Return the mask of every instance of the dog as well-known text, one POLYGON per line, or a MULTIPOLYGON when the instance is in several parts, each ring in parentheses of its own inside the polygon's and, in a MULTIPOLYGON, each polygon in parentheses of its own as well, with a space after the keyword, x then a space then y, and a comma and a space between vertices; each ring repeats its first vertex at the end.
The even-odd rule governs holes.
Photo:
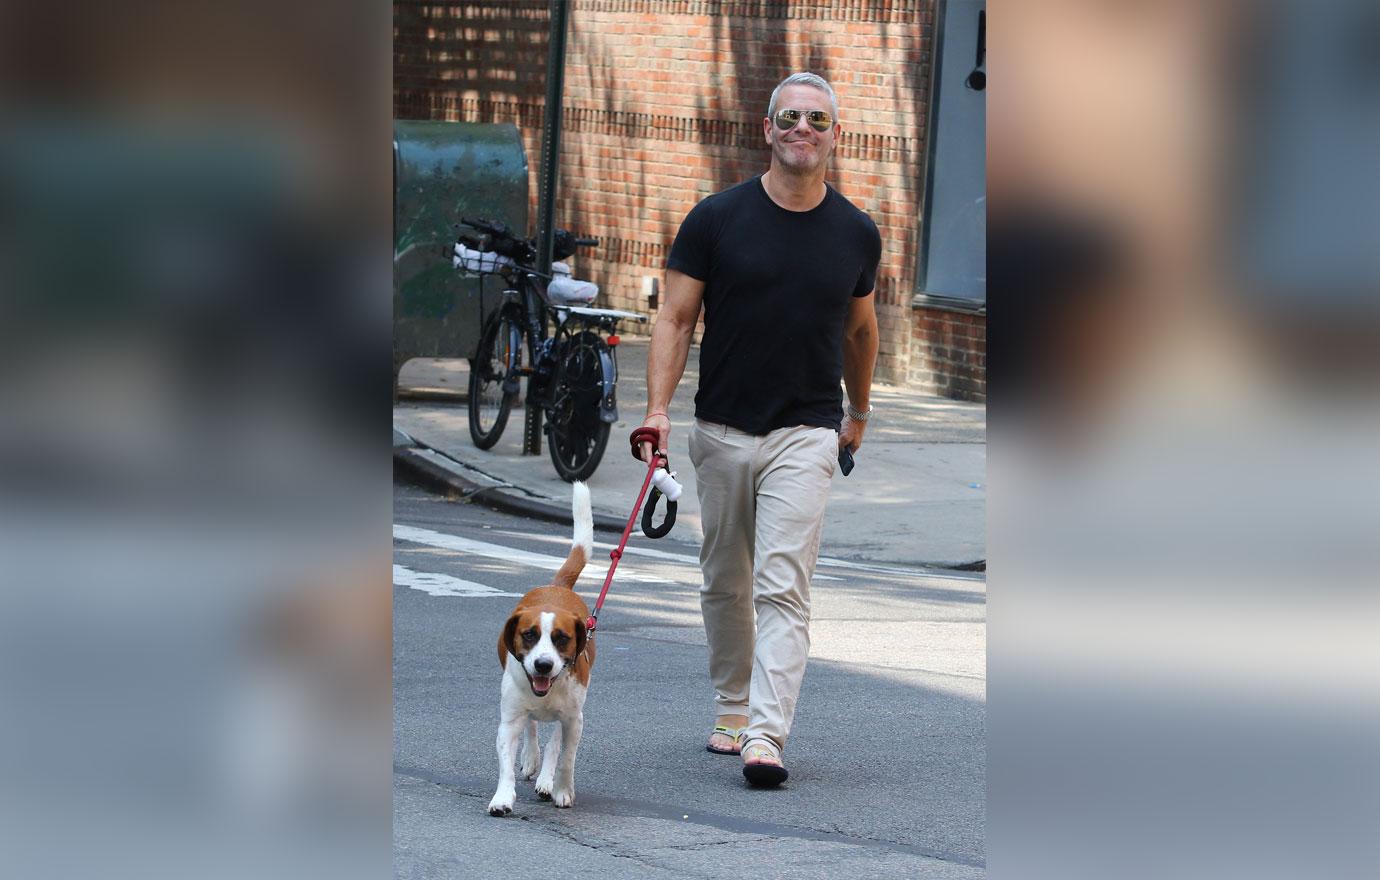
POLYGON ((498 657, 502 667, 500 717, 497 739, 500 779, 487 811, 493 816, 509 815, 515 802, 515 767, 519 735, 522 739, 521 771, 525 779, 536 777, 535 789, 538 795, 558 807, 571 807, 575 801, 574 764, 583 728, 583 710, 596 648, 585 627, 589 614, 586 603, 574 592, 574 584, 593 552, 593 523, 590 495, 586 484, 573 483, 574 538, 571 551, 551 584, 528 591, 517 604, 498 638, 498 657), (539 752, 537 722, 557 722, 543 753, 539 752))

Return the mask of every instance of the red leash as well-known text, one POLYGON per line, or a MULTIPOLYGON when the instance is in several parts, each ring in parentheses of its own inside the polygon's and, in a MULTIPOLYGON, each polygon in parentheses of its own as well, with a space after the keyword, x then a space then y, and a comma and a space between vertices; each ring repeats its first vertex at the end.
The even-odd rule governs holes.
MULTIPOLYGON (((587 632, 593 634, 597 625, 597 619, 611 584, 614 574, 630 536, 632 528, 657 468, 664 467, 669 471, 669 462, 664 452, 654 450, 658 439, 657 429, 646 427, 639 427, 632 432, 631 441, 633 455, 640 460, 638 447, 641 442, 648 442, 653 448, 653 453, 650 458, 647 474, 624 530, 618 547, 610 552, 612 562, 596 604, 591 615, 586 622, 587 632)), ((668 523, 674 520, 674 502, 668 502, 668 523)), ((649 507, 644 527, 650 522, 651 511, 649 507)), ((653 505, 657 493, 654 491, 653 505)))

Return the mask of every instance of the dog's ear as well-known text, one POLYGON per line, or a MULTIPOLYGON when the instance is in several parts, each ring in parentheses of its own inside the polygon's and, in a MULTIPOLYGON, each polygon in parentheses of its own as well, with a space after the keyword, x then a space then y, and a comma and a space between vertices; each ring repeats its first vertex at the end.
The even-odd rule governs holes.
POLYGON ((519 622, 519 615, 515 613, 507 620, 499 642, 498 648, 501 665, 506 665, 506 658, 509 653, 516 657, 518 653, 515 647, 515 640, 516 632, 519 622))
POLYGON ((577 618, 575 623, 576 639, 576 646, 575 657, 578 658, 585 650, 588 635, 586 625, 584 620, 577 618))

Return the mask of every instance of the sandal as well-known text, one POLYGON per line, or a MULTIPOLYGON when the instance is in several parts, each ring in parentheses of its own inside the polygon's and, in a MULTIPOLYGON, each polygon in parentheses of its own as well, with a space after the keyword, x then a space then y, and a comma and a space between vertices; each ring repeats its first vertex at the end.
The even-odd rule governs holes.
POLYGON ((706 744, 706 750, 712 753, 735 755, 740 754, 741 738, 746 727, 731 728, 723 725, 716 725, 711 734, 711 739, 716 734, 723 735, 733 741, 733 748, 727 749, 719 749, 710 744, 706 744))
POLYGON ((744 759, 743 774, 749 784, 755 787, 776 787, 787 780, 789 773, 781 763, 782 759, 781 751, 768 739, 755 738, 742 746, 741 753, 744 759), (779 763, 767 763, 772 760, 779 763), (752 758, 757 760, 749 762, 752 758))

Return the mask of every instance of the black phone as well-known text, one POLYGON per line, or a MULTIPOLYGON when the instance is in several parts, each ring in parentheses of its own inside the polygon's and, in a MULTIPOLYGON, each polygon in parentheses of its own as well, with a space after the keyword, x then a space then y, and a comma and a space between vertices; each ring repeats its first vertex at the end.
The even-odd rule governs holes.
POLYGON ((838 460, 840 470, 844 476, 848 476, 853 468, 855 463, 850 449, 846 446, 839 449, 838 460))

